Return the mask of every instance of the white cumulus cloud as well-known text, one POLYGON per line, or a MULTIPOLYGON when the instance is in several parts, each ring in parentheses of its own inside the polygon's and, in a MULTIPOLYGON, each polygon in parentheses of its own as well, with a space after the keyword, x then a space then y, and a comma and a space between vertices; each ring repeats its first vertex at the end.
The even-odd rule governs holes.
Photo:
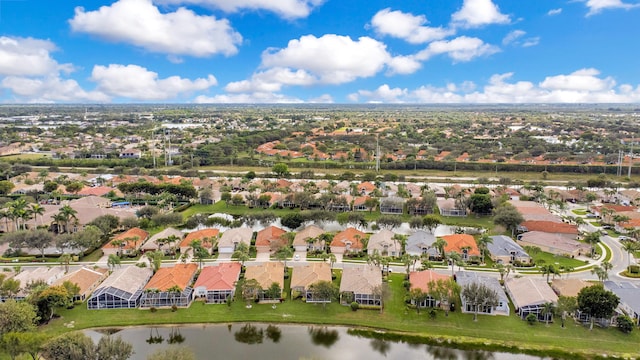
POLYGON ((504 37, 501 44, 506 45, 528 47, 534 46, 539 44, 540 38, 538 37, 533 37, 523 38, 526 34, 526 32, 521 30, 513 30, 504 37))
POLYGON ((463 4, 461 9, 453 14, 451 18, 453 26, 465 28, 475 28, 493 24, 507 24, 511 22, 510 16, 501 13, 499 8, 490 0, 464 0, 463 4))
POLYGON ((0 86, 11 91, 16 102, 43 103, 66 102, 110 102, 109 96, 99 91, 85 91, 74 79, 63 79, 56 75, 39 78, 35 78, 15 76, 10 76, 6 77, 0 82, 0 86))
POLYGON ((558 8, 556 9, 552 9, 547 12, 547 15, 552 16, 558 15, 562 13, 563 9, 562 8, 558 8))
POLYGON ((202 95, 198 96, 194 99, 194 103, 205 104, 212 103, 231 104, 235 103, 248 104, 260 103, 260 104, 291 103, 304 103, 304 101, 300 99, 280 94, 268 92, 254 92, 256 93, 233 94, 225 94, 213 96, 211 97, 202 95))
POLYGON ((224 87, 227 92, 237 93, 260 92, 277 92, 281 90, 282 86, 287 85, 295 85, 302 86, 312 84, 317 80, 307 72, 303 70, 292 71, 292 69, 276 67, 261 72, 253 73, 251 80, 245 80, 229 83, 224 87))
POLYGON ((159 4, 192 4, 206 7, 219 9, 231 13, 240 11, 244 9, 253 10, 266 10, 277 14, 285 18, 303 18, 308 16, 313 9, 323 4, 326 0, 154 0, 159 4))
POLYGON ((349 101, 381 102, 432 103, 634 103, 640 101, 640 86, 636 85, 624 84, 617 86, 615 81, 609 77, 601 77, 598 70, 590 68, 578 70, 569 74, 564 74, 549 76, 539 83, 524 80, 518 81, 512 81, 514 73, 493 74, 484 87, 479 87, 470 82, 464 82, 460 85, 448 84, 443 87, 437 87, 430 85, 421 86, 413 90, 395 88, 391 88, 386 84, 372 91, 368 90, 361 90, 348 96, 349 101))
POLYGON ((391 11, 388 7, 375 14, 371 21, 371 26, 376 33, 402 39, 413 44, 419 44, 442 39, 453 34, 453 30, 440 27, 433 27, 423 26, 429 22, 424 15, 414 15, 410 13, 405 13, 401 11, 391 11))
POLYGON ((0 75, 25 76, 33 76, 44 75, 57 72, 58 70, 69 71, 73 68, 69 64, 61 65, 51 57, 51 52, 56 51, 56 45, 49 41, 31 38, 10 37, 0 36, 0 75))
POLYGON ((436 55, 445 54, 456 62, 466 62, 478 57, 491 55, 500 51, 498 47, 490 44, 484 43, 481 39, 472 37, 463 36, 450 40, 445 40, 435 41, 429 44, 427 48, 414 55, 417 60, 425 61, 436 55))
POLYGON ((586 5, 589 10, 586 16, 591 16, 599 13, 604 10, 611 9, 623 9, 628 10, 640 6, 640 4, 634 4, 626 3, 621 0, 587 0, 586 5))
POLYGON ((145 49, 149 51, 174 55, 189 55, 199 57, 205 57, 217 54, 232 55, 238 53, 237 45, 243 41, 241 35, 234 30, 227 19, 217 19, 213 16, 207 16, 199 15, 190 10, 183 8, 178 8, 175 12, 163 13, 149 0, 119 0, 109 6, 103 6, 95 11, 86 11, 81 7, 75 8, 75 16, 69 21, 72 29, 77 32, 87 33, 111 41, 128 43, 145 49))
POLYGON ((194 80, 186 79, 177 76, 173 76, 162 79, 159 78, 157 73, 150 71, 143 67, 136 65, 129 65, 111 64, 107 66, 95 65, 92 72, 91 80, 97 83, 97 89, 114 97, 121 97, 136 100, 161 100, 172 99, 183 94, 192 92, 205 90, 218 84, 215 78, 212 74, 205 78, 199 78, 194 80))
POLYGON ((269 49, 262 54, 262 67, 280 67, 305 70, 313 76, 317 78, 316 82, 328 84, 340 84, 353 81, 358 78, 364 78, 374 76, 384 68, 393 57, 387 52, 385 44, 368 37, 362 37, 357 40, 353 40, 348 36, 343 36, 328 34, 318 38, 312 35, 305 36, 290 41, 285 49, 269 49))

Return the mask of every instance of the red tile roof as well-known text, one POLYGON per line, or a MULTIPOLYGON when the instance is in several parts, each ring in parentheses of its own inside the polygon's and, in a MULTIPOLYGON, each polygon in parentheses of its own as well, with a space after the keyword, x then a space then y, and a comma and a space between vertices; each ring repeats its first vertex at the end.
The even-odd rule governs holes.
POLYGON ((536 231, 552 233, 574 234, 578 234, 578 228, 576 225, 565 223, 561 223, 549 221, 526 221, 521 224, 522 226, 526 227, 528 231, 536 231))
POLYGON ((255 246, 270 246, 273 241, 281 241, 281 237, 286 233, 286 231, 274 226, 270 226, 258 232, 256 239, 255 246))
POLYGON ((441 236, 447 243, 444 248, 445 252, 449 252, 453 251, 461 254, 464 247, 469 247, 468 255, 473 256, 479 256, 480 254, 478 247, 473 236, 466 234, 456 234, 452 235, 441 236))
POLYGON ((418 288, 427 294, 429 291, 428 284, 440 280, 446 280, 450 279, 450 276, 437 273, 431 270, 424 270, 426 271, 412 272, 410 273, 409 278, 411 288, 418 288))
POLYGON ((127 249, 133 249, 134 247, 138 247, 142 245, 144 241, 149 237, 149 233, 141 229, 136 227, 128 230, 116 236, 102 248, 118 248, 112 242, 121 240, 125 241, 125 245, 120 248, 127 249), (137 239, 137 241, 131 241, 126 239, 137 239))
POLYGON ((156 289, 160 291, 166 291, 172 287, 177 286, 183 290, 190 285, 190 283, 198 269, 198 265, 194 263, 190 263, 186 264, 177 264, 173 267, 169 268, 160 268, 157 273, 153 276, 147 284, 144 289, 156 289))
POLYGON ((208 266, 203 268, 193 288, 200 287, 204 287, 208 290, 234 290, 236 281, 238 280, 241 269, 241 264, 237 262, 232 262, 228 263, 224 263, 216 266, 208 266))
POLYGON ((214 242, 213 239, 217 237, 219 233, 219 229, 207 228, 209 229, 204 229, 192 232, 187 235, 180 243, 179 247, 183 248, 185 247, 189 247, 194 240, 202 240, 209 237, 210 241, 206 243, 204 241, 202 244, 204 248, 211 248, 214 242))
POLYGON ((351 242, 351 249, 363 249, 363 244, 361 240, 365 238, 366 234, 354 228, 351 227, 335 235, 330 245, 332 247, 346 247, 346 242, 351 242))

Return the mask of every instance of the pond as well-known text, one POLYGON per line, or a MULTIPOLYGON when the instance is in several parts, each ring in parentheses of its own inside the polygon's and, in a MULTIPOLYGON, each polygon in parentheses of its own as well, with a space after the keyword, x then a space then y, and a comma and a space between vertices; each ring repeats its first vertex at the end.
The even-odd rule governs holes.
MULTIPOLYGON (((466 351, 437 346, 388 341, 355 335, 348 328, 316 326, 252 324, 229 324, 227 325, 201 325, 174 327, 144 327, 126 328, 113 333, 133 345, 135 353, 131 360, 145 360, 150 353, 172 346, 184 346, 190 348, 195 354, 197 359, 334 359, 346 360, 357 359, 428 359, 521 360, 544 359, 540 357, 520 354, 500 353, 480 350, 466 351)), ((84 332, 96 341, 105 333, 100 330, 87 330, 84 332)))

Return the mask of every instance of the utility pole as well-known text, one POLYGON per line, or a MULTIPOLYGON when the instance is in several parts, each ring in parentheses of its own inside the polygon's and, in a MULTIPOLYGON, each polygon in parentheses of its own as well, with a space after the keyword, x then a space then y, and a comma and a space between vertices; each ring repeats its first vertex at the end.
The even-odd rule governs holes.
POLYGON ((634 138, 632 138, 631 143, 631 145, 629 157, 630 157, 629 164, 628 173, 628 177, 631 178, 631 174, 633 161, 633 152, 634 138))
POLYGON ((380 152, 379 139, 379 135, 376 135, 376 172, 379 172, 380 168, 380 152))

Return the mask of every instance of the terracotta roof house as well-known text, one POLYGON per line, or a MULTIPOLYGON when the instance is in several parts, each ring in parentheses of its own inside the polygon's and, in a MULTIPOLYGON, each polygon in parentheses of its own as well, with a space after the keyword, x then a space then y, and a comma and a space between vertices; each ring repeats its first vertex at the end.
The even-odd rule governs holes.
POLYGON ((230 262, 221 264, 214 266, 207 266, 203 268, 194 285, 194 298, 198 297, 205 298, 206 303, 211 304, 217 304, 226 303, 228 298, 233 299, 237 282, 239 278, 241 270, 241 264, 237 262, 230 262))
MULTIPOLYGON (((430 293, 430 284, 439 281, 447 281, 452 279, 450 276, 437 273, 431 270, 425 270, 423 271, 414 271, 409 274, 410 289, 420 289, 423 293, 428 294, 430 293)), ((435 298, 429 295, 423 300, 419 303, 417 305, 413 299, 411 304, 421 307, 435 307, 440 306, 440 302, 435 298)))
POLYGON ((433 246, 433 244, 436 240, 436 236, 432 233, 422 230, 418 230, 412 234, 407 238, 407 242, 405 246, 405 251, 410 255, 416 255, 420 256, 424 255, 428 255, 430 259, 438 259, 442 258, 440 251, 433 246))
POLYGON ((149 233, 139 228, 132 228, 116 236, 102 248, 104 256, 113 254, 121 256, 124 255, 134 254, 147 239, 149 235, 149 233))
POLYGON ((637 284, 629 282, 624 282, 604 281, 604 287, 615 294, 621 299, 617 309, 617 312, 622 315, 627 315, 634 321, 636 325, 640 324, 640 288, 637 284))
POLYGON ((279 248, 288 245, 286 239, 282 236, 287 232, 284 230, 275 226, 270 226, 266 228, 257 232, 256 240, 255 244, 257 253, 270 253, 279 248))
POLYGON ((162 251, 166 254, 170 254, 177 244, 177 243, 181 241, 184 233, 174 228, 169 227, 156 234, 152 236, 140 247, 143 252, 150 251, 155 251, 157 250, 162 251), (175 241, 171 242, 167 239, 175 239, 175 241))
POLYGON ((309 225, 295 235, 293 242, 293 246, 296 252, 305 252, 309 250, 316 250, 321 251, 325 249, 325 245, 324 241, 320 240, 316 240, 312 242, 309 242, 310 239, 317 239, 321 235, 325 233, 323 229, 315 225, 309 225))
POLYGON ((26 268, 12 278, 20 282, 20 290, 15 297, 16 300, 22 300, 26 298, 28 294, 28 286, 33 283, 42 281, 48 285, 51 285, 64 276, 66 270, 62 267, 49 267, 39 266, 41 267, 30 268, 26 268))
POLYGON ((531 231, 518 235, 518 243, 522 246, 534 246, 539 247, 542 251, 564 256, 577 256, 591 252, 590 251, 590 246, 575 240, 573 235, 566 235, 535 231, 531 231))
POLYGON ((381 306, 381 297, 377 290, 382 284, 382 275, 381 271, 378 267, 370 265, 364 265, 362 266, 345 268, 342 275, 340 287, 340 302, 344 305, 348 305, 354 301, 361 305, 381 306))
POLYGON ((537 231, 551 233, 556 233, 578 235, 578 227, 575 225, 567 223, 550 221, 538 221, 530 220, 524 222, 520 224, 520 228, 526 231, 537 231))
POLYGON ((363 250, 363 246, 362 239, 365 239, 366 234, 354 228, 350 227, 339 233, 335 235, 330 245, 331 252, 337 254, 342 254, 354 252, 359 252, 363 250))
POLYGON ((358 196, 353 199, 353 210, 356 211, 366 211, 375 210, 373 209, 369 209, 366 205, 366 201, 372 197, 366 196, 358 196))
POLYGON ((527 264, 531 263, 531 258, 521 246, 508 236, 500 235, 495 236, 491 236, 492 242, 487 244, 487 248, 494 263, 505 264, 509 264, 518 263, 527 264))
POLYGON ((376 252, 382 256, 398 257, 402 255, 402 246, 398 240, 394 239, 395 233, 387 229, 381 229, 378 233, 371 235, 368 241, 367 248, 367 254, 372 255, 376 252))
POLYGON ((198 265, 194 263, 188 263, 186 264, 177 264, 169 268, 160 268, 149 281, 144 288, 144 292, 141 298, 141 307, 165 307, 174 305, 184 307, 188 307, 192 299, 193 288, 190 287, 198 270, 198 265))
POLYGON ((437 204, 439 211, 442 216, 467 216, 467 211, 465 208, 461 208, 456 205, 456 201, 452 198, 445 199, 437 198, 437 204))
POLYGON ((91 296, 87 302, 88 309, 103 309, 126 308, 137 308, 140 303, 140 298, 143 292, 143 288, 153 274, 151 268, 142 268, 135 266, 128 266, 115 271, 104 281, 98 287, 91 296))
POLYGON ((357 185, 357 190, 359 194, 364 195, 368 195, 373 192, 376 188, 376 187, 373 183, 366 181, 357 185))
POLYGON ((466 234, 454 234, 442 236, 446 243, 444 249, 445 253, 455 252, 461 255, 463 261, 467 261, 473 256, 480 256, 480 252, 473 236, 466 234))
POLYGON ((462 312, 495 315, 509 315, 509 300, 500 283, 497 278, 494 277, 484 276, 476 272, 462 271, 456 272, 456 282, 462 287, 475 283, 484 285, 495 292, 498 296, 498 304, 495 306, 490 306, 472 303, 461 294, 460 296, 462 304, 461 306, 462 312))
POLYGON ((221 254, 232 254, 235 250, 237 245, 242 242, 249 246, 251 245, 251 240, 253 236, 253 230, 249 228, 234 228, 228 230, 223 233, 218 242, 218 252, 221 254))
POLYGON ((323 262, 313 262, 303 266, 294 267, 291 279, 291 299, 296 298, 295 293, 300 294, 305 301, 309 303, 330 303, 331 299, 313 297, 315 295, 309 290, 311 285, 320 281, 332 282, 332 274, 330 264, 323 262))
POLYGON ((573 278, 569 279, 553 279, 551 286, 555 293, 559 296, 576 297, 581 289, 590 286, 594 284, 577 278, 573 278))
POLYGON ((540 278, 524 277, 518 278, 510 277, 505 282, 505 288, 514 305, 517 314, 524 320, 530 314, 535 314, 540 322, 552 319, 552 314, 542 314, 543 307, 545 303, 551 303, 556 304, 558 299, 556 294, 548 284, 545 279, 540 278))
MULTIPOLYGON (((265 291, 271 287, 273 283, 277 283, 281 290, 281 292, 284 288, 284 276, 285 268, 283 263, 279 262, 268 262, 260 265, 252 266, 247 266, 245 270, 245 279, 255 279, 263 290, 258 296, 258 300, 276 300, 268 298, 265 291)), ((282 295, 281 293, 277 298, 279 299, 282 295)))
POLYGON ((189 250, 191 243, 195 240, 199 240, 204 248, 208 249, 210 253, 211 253, 217 242, 218 236, 220 232, 219 229, 213 228, 206 228, 188 233, 180 243, 179 246, 181 254, 185 254, 189 250))
POLYGON ((92 269, 83 267, 75 271, 71 272, 60 278, 53 284, 54 286, 61 285, 67 281, 71 282, 79 287, 79 293, 72 299, 75 301, 84 301, 100 284, 108 275, 108 270, 101 268, 92 269))

